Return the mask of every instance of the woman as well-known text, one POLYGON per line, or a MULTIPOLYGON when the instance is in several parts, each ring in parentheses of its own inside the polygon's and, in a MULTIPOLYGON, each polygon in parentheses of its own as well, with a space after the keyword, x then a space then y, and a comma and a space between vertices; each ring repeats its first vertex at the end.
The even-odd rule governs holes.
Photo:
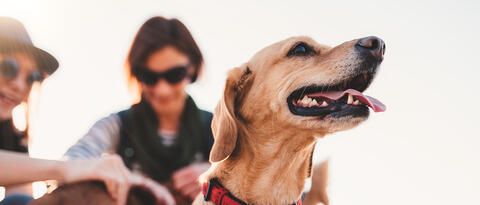
MULTIPOLYGON (((51 74, 58 68, 58 63, 56 59, 48 53, 34 46, 27 32, 21 23, 13 19, 5 17, 0 17, 0 149, 24 153, 28 153, 27 144, 28 141, 27 136, 28 131, 22 132, 18 131, 14 126, 12 119, 12 110, 18 105, 23 102, 27 102, 28 97, 33 84, 38 83, 51 74)), ((18 192, 26 193, 31 192, 30 188, 26 186, 10 186, 6 188, 7 198, 24 201, 31 199, 29 196, 18 194, 18 192), (17 194, 12 195, 15 191, 17 194)))
MULTIPOLYGON (((58 67, 58 62, 52 55, 34 46, 24 26, 15 19, 0 16, 0 149, 9 151, 0 151, 0 186, 7 186, 8 193, 9 187, 24 183, 29 183, 33 181, 53 179, 69 183, 82 180, 99 180, 104 181, 110 194, 116 199, 119 205, 124 204, 127 196, 128 188, 132 185, 143 186, 151 190, 159 200, 170 201, 171 196, 167 193, 162 191, 162 187, 143 178, 130 173, 118 156, 109 156, 94 160, 73 161, 68 163, 55 161, 32 159, 25 155, 27 146, 21 142, 26 141, 27 132, 19 132, 14 126, 12 120, 12 109, 23 102, 27 102, 33 83, 39 83, 54 72, 58 67), (13 153, 19 152, 24 154, 13 153)), ((27 204, 32 198, 24 195, 9 195, 0 204, 1 205, 27 204)))
POLYGON ((31 41, 25 29, 21 23, 13 19, 4 17, 0 17, 0 132, 1 136, 0 143, 0 148, 13 151, 22 152, 27 152, 26 144, 22 144, 22 139, 26 138, 27 132, 22 133, 15 130, 12 121, 12 110, 22 102, 26 102, 33 84, 42 80, 53 73, 58 67, 58 63, 56 59, 48 53, 34 46, 31 41))
POLYGON ((140 102, 132 105, 130 109, 113 114, 97 122, 84 137, 68 150, 65 156, 69 159, 88 158, 97 157, 104 153, 118 153, 122 158, 128 167, 166 185, 176 198, 177 204, 189 204, 200 191, 200 186, 197 181, 198 176, 209 168, 208 157, 213 141, 210 125, 212 117, 211 113, 199 109, 185 90, 188 84, 195 82, 202 68, 203 62, 203 57, 196 43, 187 28, 178 19, 166 19, 162 17, 155 17, 148 20, 139 30, 134 40, 127 59, 128 75, 131 83, 136 85, 141 96, 140 102))

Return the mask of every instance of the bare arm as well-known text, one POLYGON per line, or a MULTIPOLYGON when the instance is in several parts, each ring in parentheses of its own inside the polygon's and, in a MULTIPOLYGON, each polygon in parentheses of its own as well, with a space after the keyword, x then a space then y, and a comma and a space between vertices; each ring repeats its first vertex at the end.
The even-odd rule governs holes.
POLYGON ((65 162, 46 160, 37 159, 29 158, 26 154, 21 154, 5 151, 0 151, 0 165, 1 163, 0 185, 4 186, 8 186, 22 184, 35 181, 48 180, 64 180, 65 162))
POLYGON ((87 180, 98 180, 104 182, 112 198, 116 200, 118 205, 123 205, 126 201, 128 192, 131 186, 142 186, 153 191, 159 201, 167 202, 167 204, 174 204, 173 197, 167 192, 161 190, 167 190, 152 181, 138 175, 132 174, 124 165, 120 157, 113 155, 91 160, 58 161, 37 159, 31 158, 26 155, 4 151, 0 151, 0 159, 1 169, 0 176, 0 185, 5 186, 37 181, 48 180, 56 180, 68 183, 87 180))

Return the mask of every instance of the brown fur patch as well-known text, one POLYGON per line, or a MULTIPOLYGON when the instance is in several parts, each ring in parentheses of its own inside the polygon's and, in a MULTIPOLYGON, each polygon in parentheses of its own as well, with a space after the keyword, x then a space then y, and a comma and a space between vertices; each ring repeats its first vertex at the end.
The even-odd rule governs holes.
MULTIPOLYGON (((103 183, 99 182, 81 182, 79 183, 70 184, 62 186, 55 190, 51 193, 31 202, 30 205, 84 205, 91 204, 112 205, 116 205, 115 201, 109 196, 103 183)), ((135 188, 130 191, 127 203, 127 205, 156 205, 154 196, 150 193, 142 189, 138 188, 135 188)))

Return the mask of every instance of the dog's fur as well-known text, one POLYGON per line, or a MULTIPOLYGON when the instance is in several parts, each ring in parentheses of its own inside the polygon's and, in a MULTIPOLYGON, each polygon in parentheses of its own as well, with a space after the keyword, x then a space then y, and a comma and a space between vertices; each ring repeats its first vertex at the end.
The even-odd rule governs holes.
MULTIPOLYGON (((326 116, 322 118, 293 115, 289 110, 286 98, 296 89, 313 84, 320 85, 328 85, 340 82, 356 74, 363 60, 354 49, 357 40, 350 41, 333 48, 316 43, 313 39, 306 37, 293 37, 274 44, 265 48, 259 52, 247 63, 229 72, 223 97, 217 107, 212 124, 215 140, 210 156, 210 160, 213 164, 210 170, 201 177, 201 184, 213 178, 217 178, 233 195, 249 204, 275 205, 290 204, 298 200, 302 193, 304 184, 311 171, 311 157, 315 144, 316 138, 335 132, 348 129, 354 127, 366 119, 368 115, 361 117, 340 117, 326 116), (288 57, 287 53, 297 42, 303 42, 311 46, 315 51, 315 55, 303 57, 288 57)), ((204 201, 200 194, 193 204, 214 204, 204 201)))
MULTIPOLYGON (((106 188, 104 184, 100 182, 79 182, 81 183, 68 184, 60 187, 51 193, 31 202, 29 205, 116 205, 115 201, 107 193, 106 188)), ((130 190, 127 202, 127 205, 154 205, 156 204, 154 196, 150 193, 140 188, 134 188, 130 190)))

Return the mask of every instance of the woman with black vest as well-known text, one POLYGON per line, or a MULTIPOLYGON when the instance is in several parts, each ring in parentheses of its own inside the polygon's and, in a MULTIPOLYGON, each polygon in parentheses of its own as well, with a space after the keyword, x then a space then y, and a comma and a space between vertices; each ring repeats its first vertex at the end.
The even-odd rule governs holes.
POLYGON ((212 134, 210 128, 212 114, 199 109, 192 98, 186 92, 186 85, 195 82, 203 67, 203 58, 201 52, 189 31, 179 20, 160 17, 154 17, 145 22, 138 32, 131 47, 127 60, 127 69, 131 85, 138 89, 140 96, 139 102, 133 105, 127 110, 112 114, 94 124, 87 134, 68 150, 65 155, 67 159, 92 158, 100 156, 104 153, 116 153, 120 155, 128 167, 145 175, 167 186, 170 191, 175 197, 178 204, 189 204, 200 191, 200 186, 197 181, 199 175, 209 168, 208 157, 213 141, 212 134))

